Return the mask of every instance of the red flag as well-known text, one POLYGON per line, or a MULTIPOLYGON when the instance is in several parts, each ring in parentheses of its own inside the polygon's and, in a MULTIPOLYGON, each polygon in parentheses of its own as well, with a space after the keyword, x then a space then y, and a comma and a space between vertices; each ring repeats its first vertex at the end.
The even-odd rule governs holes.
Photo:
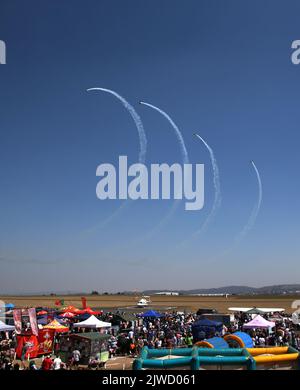
POLYGON ((82 303, 83 310, 84 309, 86 309, 87 302, 85 297, 81 297, 82 303))

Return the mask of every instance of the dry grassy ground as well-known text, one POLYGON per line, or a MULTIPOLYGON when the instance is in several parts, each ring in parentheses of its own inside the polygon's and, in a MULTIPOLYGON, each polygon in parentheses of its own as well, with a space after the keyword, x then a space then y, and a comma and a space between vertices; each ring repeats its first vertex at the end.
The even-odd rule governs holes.
MULTIPOLYGON (((176 307, 180 310, 181 309, 197 310, 199 308, 214 308, 223 313, 227 312, 229 307, 278 307, 283 308, 289 313, 294 311, 291 307, 293 301, 300 298, 300 297, 284 296, 234 296, 226 298, 224 297, 208 297, 186 296, 154 296, 151 296, 151 307, 156 308, 176 307)), ((0 299, 8 303, 12 303, 19 307, 36 307, 40 306, 55 307, 55 300, 60 299, 64 299, 65 305, 73 305, 77 307, 81 307, 81 296, 71 296, 2 296, 0 299)), ((131 306, 135 306, 140 297, 134 296, 112 295, 101 295, 97 296, 86 296, 88 305, 93 308, 114 308, 131 306)))

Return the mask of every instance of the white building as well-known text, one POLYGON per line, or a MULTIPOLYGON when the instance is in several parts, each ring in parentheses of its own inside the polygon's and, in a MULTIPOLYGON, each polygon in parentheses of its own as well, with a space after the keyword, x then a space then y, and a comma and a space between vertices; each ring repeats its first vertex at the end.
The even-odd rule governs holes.
POLYGON ((159 295, 172 296, 177 296, 180 294, 177 292, 159 292, 155 293, 155 295, 159 295))

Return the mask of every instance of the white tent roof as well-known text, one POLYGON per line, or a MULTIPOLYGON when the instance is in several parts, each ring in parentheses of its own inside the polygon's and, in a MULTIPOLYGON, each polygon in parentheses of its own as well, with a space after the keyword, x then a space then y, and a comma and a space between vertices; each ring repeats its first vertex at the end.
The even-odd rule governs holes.
POLYGON ((0 320, 0 329, 1 333, 3 331, 11 331, 15 330, 15 326, 8 325, 4 323, 4 322, 0 320))
MULTIPOLYGON (((262 308, 260 307, 256 309, 260 309, 259 310, 267 313, 274 312, 282 312, 286 310, 282 308, 262 308)), ((236 312, 245 312, 250 310, 254 308, 252 307, 232 307, 228 308, 228 310, 236 312)))
POLYGON ((74 327, 91 328, 104 328, 113 326, 110 324, 112 323, 104 322, 99 320, 93 315, 92 314, 89 318, 84 321, 78 323, 74 323, 74 327))

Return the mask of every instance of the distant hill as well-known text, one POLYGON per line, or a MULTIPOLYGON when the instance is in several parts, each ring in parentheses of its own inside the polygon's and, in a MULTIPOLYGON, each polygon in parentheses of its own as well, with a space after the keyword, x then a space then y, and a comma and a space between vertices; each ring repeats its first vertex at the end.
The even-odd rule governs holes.
POLYGON ((286 285, 275 285, 260 287, 258 288, 246 286, 228 286, 216 288, 197 289, 187 290, 168 290, 164 289, 158 290, 146 290, 141 293, 148 295, 154 294, 162 291, 166 292, 177 291, 180 295, 201 294, 223 294, 248 295, 262 295, 267 294, 274 295, 291 294, 295 294, 300 293, 300 284, 290 284, 286 285))
MULTIPOLYGON (((243 295, 275 295, 296 294, 300 294, 300 284, 286 284, 282 285, 275 285, 260 287, 258 288, 246 286, 229 286, 214 288, 202 288, 187 290, 175 290, 161 289, 138 291, 109 292, 104 294, 115 295, 152 295, 159 292, 177 292, 181 295, 202 294, 220 294, 243 295)), ((50 296, 82 296, 91 295, 91 292, 84 292, 72 291, 45 291, 21 293, 0 293, 3 296, 50 296)), ((99 290, 99 295, 104 295, 103 291, 99 290)))

